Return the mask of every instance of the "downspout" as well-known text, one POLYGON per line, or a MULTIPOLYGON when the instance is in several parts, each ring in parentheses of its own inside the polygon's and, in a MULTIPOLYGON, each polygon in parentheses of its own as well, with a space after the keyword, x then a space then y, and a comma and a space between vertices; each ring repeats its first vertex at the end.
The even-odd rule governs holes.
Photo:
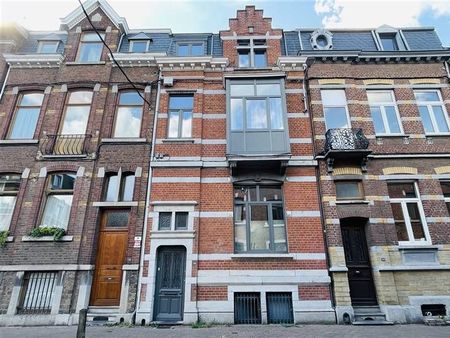
MULTIPOLYGON (((316 168, 316 177, 318 193, 318 198, 319 206, 321 217, 322 231, 325 249, 325 256, 326 260, 327 270, 330 280, 330 284, 331 306, 335 309, 336 304, 333 283, 333 279, 329 270, 331 261, 329 256, 327 236, 326 235, 326 227, 324 210, 321 198, 322 192, 320 181, 320 169, 319 164, 316 168)), ((309 103, 308 94, 307 87, 308 89, 308 71, 309 67, 305 62, 304 67, 304 73, 303 88, 305 104, 306 109, 309 114, 310 127, 312 132, 312 145, 314 156, 317 154, 316 150, 316 146, 314 140, 314 132, 312 116, 310 107, 309 103)), ((338 322, 337 315, 336 310, 334 311, 336 324, 338 322)))
POLYGON ((4 78, 3 84, 0 92, 0 103, 6 86, 6 84, 9 76, 10 70, 10 66, 11 65, 7 64, 7 70, 6 74, 4 78))
POLYGON ((154 111, 154 120, 152 134, 151 150, 150 155, 148 177, 148 186, 146 196, 146 200, 144 216, 143 236, 141 244, 140 262, 138 283, 137 300, 136 304, 139 310, 140 305, 142 284, 144 261, 146 240, 148 223, 148 217, 149 211, 151 190, 152 172, 152 167, 151 167, 154 156, 155 144, 156 138, 156 134, 157 119, 159 111, 160 94, 161 80, 162 79, 160 71, 158 73, 158 79, 157 94, 156 103, 154 111))
POLYGON ((120 37, 117 49, 117 52, 119 52, 121 47, 122 41, 125 34, 123 32, 120 37))

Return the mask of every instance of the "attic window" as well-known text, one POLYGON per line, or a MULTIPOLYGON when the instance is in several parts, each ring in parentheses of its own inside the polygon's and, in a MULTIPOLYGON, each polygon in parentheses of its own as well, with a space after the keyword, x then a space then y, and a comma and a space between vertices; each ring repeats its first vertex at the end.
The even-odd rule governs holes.
POLYGON ((203 56, 204 54, 204 43, 202 42, 178 42, 177 45, 177 56, 203 56))
POLYGON ((148 52, 149 46, 151 42, 151 40, 146 40, 141 39, 137 40, 130 40, 129 52, 139 53, 143 53, 148 52))
POLYGON ((38 46, 37 53, 48 54, 52 53, 56 53, 59 43, 59 41, 47 41, 41 40, 40 42, 39 40, 38 46))
POLYGON ((332 33, 327 30, 321 29, 314 31, 311 35, 310 42, 313 48, 313 49, 326 50, 332 49, 332 33))
POLYGON ((394 33, 382 33, 384 34, 379 34, 380 40, 382 46, 384 51, 394 51, 399 50, 399 47, 397 41, 396 34, 394 33))

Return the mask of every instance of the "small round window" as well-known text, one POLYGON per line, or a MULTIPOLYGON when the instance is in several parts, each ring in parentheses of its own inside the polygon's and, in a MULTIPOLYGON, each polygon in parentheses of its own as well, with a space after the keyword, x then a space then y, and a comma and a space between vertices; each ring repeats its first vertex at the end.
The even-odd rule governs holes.
POLYGON ((328 44, 328 40, 326 36, 324 35, 320 35, 316 38, 316 42, 319 47, 322 48, 326 47, 328 44))
POLYGON ((311 38, 310 41, 313 48, 314 49, 318 49, 325 50, 332 49, 332 33, 328 31, 323 29, 320 29, 315 31, 311 34, 311 38))

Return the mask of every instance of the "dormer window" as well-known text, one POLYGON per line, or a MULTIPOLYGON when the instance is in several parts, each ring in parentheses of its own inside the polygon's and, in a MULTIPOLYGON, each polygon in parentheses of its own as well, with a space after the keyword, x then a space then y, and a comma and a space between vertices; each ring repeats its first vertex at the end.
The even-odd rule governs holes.
POLYGON ((311 34, 310 42, 313 49, 326 50, 332 49, 332 33, 327 30, 323 29, 318 29, 311 34))
POLYGON ((177 56, 183 56, 181 57, 190 56, 203 56, 204 54, 204 46, 203 42, 188 42, 184 43, 179 42, 178 44, 177 42, 177 56))
POLYGON ((59 43, 59 41, 39 41, 38 46, 37 53, 44 54, 56 53, 59 43))
POLYGON ((148 52, 149 46, 151 41, 149 40, 130 40, 129 52, 139 53, 143 53, 148 52))
POLYGON ((392 33, 385 33, 383 34, 379 34, 380 40, 382 46, 384 51, 394 51, 399 50, 398 44, 396 38, 396 34, 392 33))
POLYGON ((262 68, 267 67, 267 57, 266 48, 267 50, 266 40, 262 39, 243 39, 237 41, 238 62, 239 68, 249 68, 247 67, 262 68))

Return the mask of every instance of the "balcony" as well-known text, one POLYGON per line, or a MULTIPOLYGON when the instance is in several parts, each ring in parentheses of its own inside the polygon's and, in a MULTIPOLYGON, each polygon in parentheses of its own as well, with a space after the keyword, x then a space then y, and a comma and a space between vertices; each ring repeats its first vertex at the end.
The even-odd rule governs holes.
POLYGON ((369 145, 369 141, 364 135, 362 129, 339 128, 337 129, 330 129, 326 132, 325 137, 326 140, 324 149, 325 157, 328 167, 328 172, 332 172, 335 160, 338 160, 342 162, 352 163, 359 162, 363 171, 367 171, 367 156, 372 152, 368 149, 369 145))
POLYGON ((39 146, 39 150, 40 154, 37 156, 42 158, 49 157, 87 157, 91 154, 89 152, 91 143, 92 135, 82 134, 57 134, 53 135, 47 134, 40 142, 39 146))

